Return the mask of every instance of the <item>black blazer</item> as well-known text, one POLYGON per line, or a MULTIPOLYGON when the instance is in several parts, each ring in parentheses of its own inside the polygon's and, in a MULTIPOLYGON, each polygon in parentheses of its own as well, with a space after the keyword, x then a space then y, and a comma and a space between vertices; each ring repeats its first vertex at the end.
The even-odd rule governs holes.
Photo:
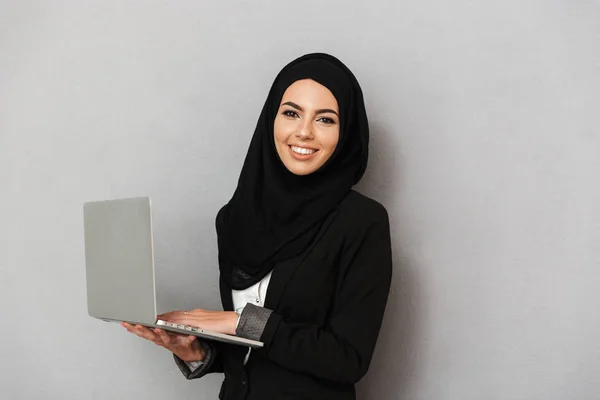
MULTIPOLYGON (((225 377, 219 396, 222 400, 250 400, 307 399, 347 400, 356 398, 354 384, 364 376, 368 369, 380 328, 388 296, 392 272, 390 232, 387 212, 382 205, 352 190, 327 220, 313 243, 304 254, 276 265, 270 281, 264 307, 274 311, 269 318, 260 340, 264 342, 265 347, 252 352, 247 364, 242 364, 248 348, 210 341, 212 355, 210 363, 200 374, 188 374, 189 380, 214 372, 224 372, 225 377)), ((224 310, 233 310, 231 288, 221 279, 220 290, 224 310)))

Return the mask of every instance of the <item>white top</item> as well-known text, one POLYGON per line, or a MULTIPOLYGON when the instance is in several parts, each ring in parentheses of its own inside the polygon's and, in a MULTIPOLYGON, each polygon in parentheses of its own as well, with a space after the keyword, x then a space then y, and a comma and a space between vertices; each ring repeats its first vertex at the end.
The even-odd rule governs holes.
MULTIPOLYGON (((262 280, 244 290, 232 290, 232 295, 234 309, 239 315, 247 304, 251 303, 257 306, 264 307, 266 295, 272 272, 269 272, 262 280)), ((251 348, 249 348, 244 361, 244 366, 247 362, 251 352, 251 348)))
POLYGON ((232 294, 234 310, 240 314, 247 303, 251 303, 257 306, 263 307, 266 299, 266 295, 272 272, 269 272, 262 280, 246 289, 242 290, 232 290, 232 294))
MULTIPOLYGON (((251 303, 257 306, 264 307, 266 295, 272 272, 269 272, 262 280, 246 289, 242 290, 232 290, 232 296, 234 309, 239 315, 247 304, 251 303)), ((192 372, 204 363, 194 361, 185 363, 189 366, 192 372)), ((250 347, 244 361, 244 365, 246 364, 250 355, 251 349, 250 347)))

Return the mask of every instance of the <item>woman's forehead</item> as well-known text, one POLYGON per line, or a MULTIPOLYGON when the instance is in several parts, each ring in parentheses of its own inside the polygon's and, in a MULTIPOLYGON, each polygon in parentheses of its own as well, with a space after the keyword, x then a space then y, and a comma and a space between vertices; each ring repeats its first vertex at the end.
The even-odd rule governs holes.
POLYGON ((300 107, 326 108, 333 109, 337 112, 338 111, 338 104, 337 100, 331 91, 326 87, 311 79, 303 79, 292 83, 286 90, 281 98, 280 105, 291 102, 300 107))

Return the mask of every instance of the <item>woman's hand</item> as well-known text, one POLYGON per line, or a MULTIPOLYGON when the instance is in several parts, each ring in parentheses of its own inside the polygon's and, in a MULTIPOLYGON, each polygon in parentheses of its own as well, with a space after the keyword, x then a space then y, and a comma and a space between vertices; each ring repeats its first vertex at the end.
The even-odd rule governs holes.
POLYGON ((238 316, 235 312, 225 311, 210 311, 199 309, 187 311, 175 311, 156 316, 159 319, 179 324, 186 325, 211 331, 224 334, 235 335, 238 316))
POLYGON ((141 325, 134 325, 124 322, 120 324, 130 332, 138 336, 151 341, 156 344, 167 349, 184 361, 203 361, 206 355, 198 340, 193 336, 169 332, 158 328, 150 329, 141 325))

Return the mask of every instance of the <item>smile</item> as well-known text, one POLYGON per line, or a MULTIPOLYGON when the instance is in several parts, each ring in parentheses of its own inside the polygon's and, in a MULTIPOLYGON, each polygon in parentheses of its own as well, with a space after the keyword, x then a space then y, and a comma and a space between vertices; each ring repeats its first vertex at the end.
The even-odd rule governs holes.
POLYGON ((297 146, 290 146, 291 150, 295 153, 303 155, 309 155, 314 154, 317 150, 299 147, 297 146))

